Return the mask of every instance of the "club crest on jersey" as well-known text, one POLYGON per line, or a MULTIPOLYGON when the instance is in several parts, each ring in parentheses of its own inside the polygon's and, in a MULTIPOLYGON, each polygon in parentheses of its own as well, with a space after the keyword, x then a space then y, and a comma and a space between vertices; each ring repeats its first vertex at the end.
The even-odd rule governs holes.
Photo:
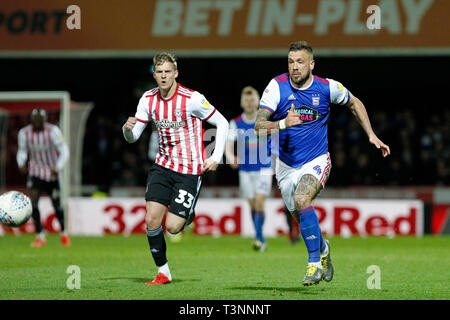
POLYGON ((318 110, 315 109, 305 105, 302 105, 302 106, 294 108, 294 112, 300 115, 300 120, 302 120, 303 124, 310 123, 318 120, 319 118, 319 114, 318 110))
POLYGON ((156 128, 157 127, 163 129, 170 129, 168 128, 174 129, 181 128, 185 126, 185 121, 175 122, 173 122, 165 119, 163 120, 155 121, 156 128))
POLYGON ((312 98, 312 103, 314 106, 318 106, 320 103, 320 96, 318 95, 313 95, 312 98))

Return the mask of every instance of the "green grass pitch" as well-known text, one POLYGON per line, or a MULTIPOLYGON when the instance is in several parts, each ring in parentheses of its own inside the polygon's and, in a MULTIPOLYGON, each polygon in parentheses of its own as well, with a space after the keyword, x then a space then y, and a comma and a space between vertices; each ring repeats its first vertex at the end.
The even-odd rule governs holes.
POLYGON ((180 243, 167 242, 169 263, 174 280, 171 284, 159 286, 148 286, 144 284, 155 276, 156 272, 145 235, 92 237, 72 237, 72 247, 61 247, 58 235, 49 235, 47 247, 33 248, 29 246, 34 237, 30 235, 7 235, 0 238, 0 299, 84 299, 88 300, 107 299, 198 300, 277 300, 354 299, 358 300, 411 299, 450 299, 450 238, 443 236, 439 237, 427 236, 422 238, 404 237, 389 239, 385 237, 349 238, 331 237, 331 252, 336 271, 333 281, 329 283, 323 282, 313 287, 301 287, 301 281, 306 270, 307 252, 303 242, 291 246, 286 237, 270 238, 268 251, 262 253, 251 250, 251 239, 235 236, 211 237, 186 234, 180 243), (78 265, 81 271, 81 289, 69 290, 66 285, 68 277, 67 268, 71 265, 78 265), (366 272, 370 265, 379 265, 381 289, 367 289, 367 279, 372 275, 366 272))

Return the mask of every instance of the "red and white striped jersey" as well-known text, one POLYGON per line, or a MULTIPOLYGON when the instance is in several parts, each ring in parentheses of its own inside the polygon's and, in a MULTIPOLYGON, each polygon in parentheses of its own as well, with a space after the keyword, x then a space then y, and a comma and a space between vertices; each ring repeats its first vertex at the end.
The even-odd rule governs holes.
POLYGON ((196 175, 200 175, 205 157, 204 153, 202 121, 210 118, 216 110, 214 106, 210 105, 204 96, 198 92, 177 84, 177 88, 175 94, 169 99, 165 99, 160 95, 159 88, 155 88, 146 92, 140 99, 135 117, 140 121, 146 123, 153 120, 158 129, 159 137, 159 148, 155 163, 169 169, 180 173, 196 175))
POLYGON ((60 171, 68 159, 69 153, 68 148, 64 140, 60 129, 55 125, 48 123, 44 123, 44 128, 40 131, 34 131, 31 124, 19 130, 18 137, 18 142, 17 163, 21 168, 29 158, 28 167, 28 175, 34 177, 47 181, 55 181, 58 177, 53 174, 51 170, 60 171))

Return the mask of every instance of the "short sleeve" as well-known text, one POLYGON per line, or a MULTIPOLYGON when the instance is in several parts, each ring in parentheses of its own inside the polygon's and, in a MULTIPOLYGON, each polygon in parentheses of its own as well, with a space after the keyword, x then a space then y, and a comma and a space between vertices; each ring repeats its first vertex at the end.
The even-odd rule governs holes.
POLYGON ((272 79, 264 91, 262 97, 260 101, 260 108, 263 108, 268 110, 273 113, 275 112, 277 108, 280 101, 280 89, 278 83, 273 79, 272 79))
POLYGON ((53 144, 58 147, 64 144, 65 143, 64 138, 61 131, 58 126, 56 126, 56 125, 52 127, 50 136, 53 144))
POLYGON ((216 110, 214 106, 210 104, 204 96, 198 92, 194 92, 191 97, 190 102, 190 108, 191 114, 198 118, 202 120, 207 120, 213 115, 216 110))
POLYGON ((227 141, 229 141, 233 142, 237 140, 238 130, 236 123, 234 120, 231 120, 229 124, 229 129, 228 134, 227 141))
POLYGON ((332 79, 327 79, 329 80, 330 90, 330 102, 334 104, 341 105, 346 105, 350 98, 350 92, 340 83, 339 82, 332 79))
POLYGON ((150 121, 149 108, 149 98, 142 96, 138 103, 137 110, 135 116, 139 122, 147 123, 150 121))

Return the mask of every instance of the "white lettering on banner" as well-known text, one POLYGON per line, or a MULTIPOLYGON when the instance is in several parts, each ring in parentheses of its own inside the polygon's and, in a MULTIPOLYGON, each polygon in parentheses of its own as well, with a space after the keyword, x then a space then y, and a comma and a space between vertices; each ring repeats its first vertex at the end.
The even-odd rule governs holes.
POLYGON ((241 9, 243 4, 243 0, 230 0, 226 1, 215 1, 215 8, 220 11, 217 33, 222 36, 225 36, 230 34, 233 22, 233 16, 235 11, 241 9))
POLYGON ((359 35, 368 33, 368 31, 365 23, 359 20, 360 15, 362 11, 362 6, 361 1, 357 0, 350 0, 348 7, 347 17, 345 21, 344 28, 344 33, 349 34, 354 34, 359 35))
POLYGON ((259 24, 259 20, 261 15, 262 7, 263 4, 261 0, 252 0, 250 3, 250 7, 248 12, 246 28, 246 34, 249 35, 256 35, 258 34, 259 24))
POLYGON ((432 4, 434 0, 418 0, 420 1, 412 0, 402 0, 402 3, 405 10, 404 10, 407 16, 407 24, 406 29, 407 33, 412 34, 417 34, 420 28, 420 23, 423 17, 432 4))
POLYGON ((401 23, 399 10, 398 5, 396 0, 392 1, 393 0, 380 0, 379 5, 381 9, 381 15, 382 29, 386 29, 390 34, 401 34, 401 23))
POLYGON ((177 34, 180 29, 182 21, 181 20, 181 15, 183 11, 183 4, 179 1, 165 0, 167 1, 157 1, 154 12, 152 28, 152 35, 161 37, 168 36, 173 36, 177 34))
MULTIPOLYGON (((412 235, 421 236, 423 232, 423 203, 418 200, 360 200, 322 199, 315 202, 314 206, 323 233, 328 235, 353 236, 382 235, 412 235)), ((91 235, 145 233, 145 200, 140 198, 70 198, 67 225, 69 233, 75 235, 91 235)), ((196 213, 194 234, 240 234, 247 237, 255 236, 249 205, 245 199, 220 199, 200 198, 196 205, 196 213)), ((282 199, 267 199, 265 209, 266 218, 263 231, 267 238, 286 233, 287 229, 282 199)), ((59 232, 59 227, 49 197, 43 197, 39 204, 42 223, 49 232, 59 232)), ((31 233, 35 230, 31 218, 23 227, 12 229, 0 225, 0 235, 6 233, 31 233)))
POLYGON ((263 20, 261 30, 263 35, 270 35, 275 34, 275 29, 278 29, 278 34, 285 35, 289 35, 293 33, 293 30, 297 8, 297 0, 285 0, 283 8, 279 0, 267 0, 266 3, 266 7, 265 14, 263 20))
POLYGON ((209 1, 199 0, 192 0, 188 2, 187 7, 185 19, 185 24, 183 30, 183 34, 190 36, 206 36, 210 34, 210 27, 208 23, 209 11, 213 4, 209 1))
POLYGON ((315 26, 315 33, 319 35, 323 35, 328 34, 330 24, 331 25, 340 22, 344 16, 345 12, 345 3, 341 0, 320 0, 318 8, 318 15, 317 22, 315 26))
POLYGON ((424 17, 433 4, 434 0, 379 0, 377 5, 368 7, 377 7, 381 9, 369 17, 365 0, 318 0, 315 12, 299 12, 302 8, 302 3, 307 1, 293 0, 246 0, 231 0, 227 1, 205 0, 156 0, 151 32, 155 37, 170 37, 181 35, 195 37, 216 35, 223 36, 232 36, 233 25, 239 20, 234 17, 245 9, 245 34, 251 36, 262 35, 266 36, 277 35, 287 36, 294 35, 298 26, 311 25, 316 35, 326 35, 338 24, 343 24, 342 34, 351 35, 377 34, 380 28, 369 28, 369 22, 372 27, 375 18, 382 21, 381 27, 391 34, 400 34, 404 32, 408 34, 417 34, 420 30, 421 23, 424 17), (211 19, 211 15, 217 15, 219 19, 211 19), (405 16, 404 27, 401 16, 405 16), (248 2, 248 6, 243 5, 248 2))

